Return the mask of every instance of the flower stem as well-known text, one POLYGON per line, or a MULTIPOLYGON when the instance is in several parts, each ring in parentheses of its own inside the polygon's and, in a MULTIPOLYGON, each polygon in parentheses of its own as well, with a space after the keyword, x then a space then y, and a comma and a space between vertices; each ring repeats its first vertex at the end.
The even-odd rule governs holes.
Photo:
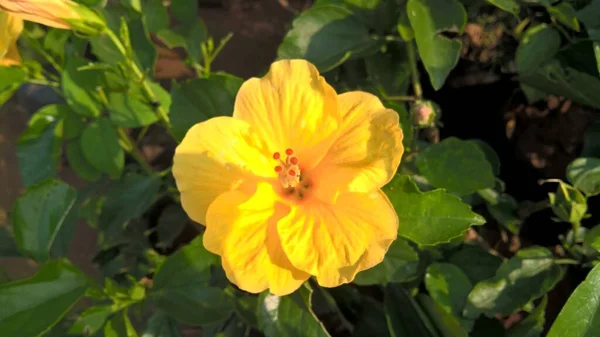
POLYGON ((143 157, 138 151, 136 147, 132 141, 123 128, 117 128, 117 132, 123 148, 127 152, 135 159, 145 172, 150 175, 154 174, 153 170, 143 157))
POLYGON ((419 79, 419 74, 417 66, 416 52, 413 40, 406 43, 407 49, 407 55, 409 60, 410 68, 412 83, 414 94, 414 96, 417 100, 422 98, 423 95, 421 85, 419 79))
MULTIPOLYGON (((157 102, 158 100, 156 96, 150 87, 149 81, 138 66, 133 60, 127 60, 129 67, 140 82, 144 93, 149 100, 153 102, 157 102)), ((107 35, 116 46, 123 55, 127 56, 127 52, 122 42, 112 30, 108 29, 106 31, 107 35)), ((157 113, 159 120, 165 127, 169 127, 168 113, 163 107, 159 105, 155 109, 157 113)))

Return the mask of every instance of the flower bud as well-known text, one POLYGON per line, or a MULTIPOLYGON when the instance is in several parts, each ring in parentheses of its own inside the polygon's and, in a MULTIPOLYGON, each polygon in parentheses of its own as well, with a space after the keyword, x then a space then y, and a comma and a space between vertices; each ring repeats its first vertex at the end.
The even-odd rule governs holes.
POLYGON ((414 103, 411 108, 411 117, 414 125, 418 128, 427 128, 435 126, 439 117, 439 109, 436 104, 431 101, 423 100, 419 100, 414 103))
POLYGON ((555 215, 562 221, 573 223, 578 223, 585 217, 587 210, 587 200, 579 190, 559 180, 559 184, 556 193, 548 193, 551 207, 555 215))
POLYGON ((88 35, 96 35, 102 33, 106 26, 105 22, 93 11, 86 7, 78 4, 70 0, 0 0, 0 10, 3 10, 24 20, 35 22, 48 26, 61 29, 72 29, 80 33, 88 35))

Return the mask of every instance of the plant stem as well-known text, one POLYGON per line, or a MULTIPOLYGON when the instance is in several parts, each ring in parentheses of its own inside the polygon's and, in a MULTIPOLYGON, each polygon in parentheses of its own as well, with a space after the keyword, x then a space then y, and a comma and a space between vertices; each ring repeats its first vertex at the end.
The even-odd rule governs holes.
POLYGON ((384 98, 385 100, 396 101, 403 101, 412 102, 417 100, 418 99, 414 96, 385 96, 384 98))
POLYGON ((411 41, 406 43, 407 49, 407 55, 409 60, 410 68, 412 83, 414 94, 414 96, 417 100, 422 99, 423 94, 419 78, 419 74, 417 65, 416 52, 414 44, 415 42, 411 41))
POLYGON ((564 265, 577 265, 582 263, 576 260, 570 259, 557 259, 553 261, 555 264, 564 265))
MULTIPOLYGON (((136 63, 132 60, 127 60, 129 67, 140 82, 145 95, 152 102, 157 102, 158 100, 156 96, 150 87, 148 80, 136 63)), ((112 30, 108 29, 106 31, 107 35, 116 46, 123 55, 127 56, 127 52, 122 42, 112 30)), ((167 111, 160 105, 155 108, 160 122, 166 127, 169 127, 169 123, 167 111)))
POLYGON ((125 131, 121 128, 117 128, 117 132, 122 144, 125 151, 132 155, 132 156, 144 170, 147 173, 151 175, 154 174, 153 170, 143 157, 138 151, 136 147, 130 138, 125 131))

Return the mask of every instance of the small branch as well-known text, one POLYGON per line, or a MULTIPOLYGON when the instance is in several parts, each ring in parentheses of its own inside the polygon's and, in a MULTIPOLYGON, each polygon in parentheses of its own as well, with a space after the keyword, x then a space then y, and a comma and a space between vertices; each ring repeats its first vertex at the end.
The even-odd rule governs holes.
POLYGON ((123 145, 124 150, 130 154, 135 159, 145 172, 150 175, 154 174, 153 170, 142 155, 141 155, 129 136, 127 134, 122 128, 117 128, 117 132, 120 140, 123 145))

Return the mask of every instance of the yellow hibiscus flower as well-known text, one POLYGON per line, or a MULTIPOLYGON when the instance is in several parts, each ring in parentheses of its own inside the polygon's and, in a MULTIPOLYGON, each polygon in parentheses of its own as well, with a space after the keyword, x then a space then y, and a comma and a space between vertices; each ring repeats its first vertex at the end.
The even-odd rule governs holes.
POLYGON ((21 58, 17 48, 17 41, 23 29, 23 20, 15 16, 1 10, 0 11, 0 32, 5 32, 0 35, 0 66, 9 66, 19 64, 21 63, 21 58))
POLYGON ((17 40, 23 29, 23 20, 31 21, 51 27, 62 29, 74 29, 85 34, 99 34, 105 27, 105 23, 92 11, 87 8, 69 0, 0 0, 0 32, 7 32, 0 34, 0 65, 9 66, 21 63, 21 58, 17 48, 17 40))
POLYGON ((237 96, 232 117, 218 117, 193 125, 175 151, 173 170, 183 207, 192 219, 206 226, 203 241, 206 249, 220 256, 228 279, 246 292, 258 293, 267 289, 275 295, 285 295, 297 290, 312 274, 323 287, 334 287, 352 281, 357 273, 381 262, 390 245, 397 238, 398 218, 386 195, 380 190, 395 174, 403 152, 402 135, 397 112, 385 108, 376 96, 363 92, 350 92, 338 95, 312 64, 303 60, 282 60, 274 63, 264 78, 250 78, 242 85, 237 96))

